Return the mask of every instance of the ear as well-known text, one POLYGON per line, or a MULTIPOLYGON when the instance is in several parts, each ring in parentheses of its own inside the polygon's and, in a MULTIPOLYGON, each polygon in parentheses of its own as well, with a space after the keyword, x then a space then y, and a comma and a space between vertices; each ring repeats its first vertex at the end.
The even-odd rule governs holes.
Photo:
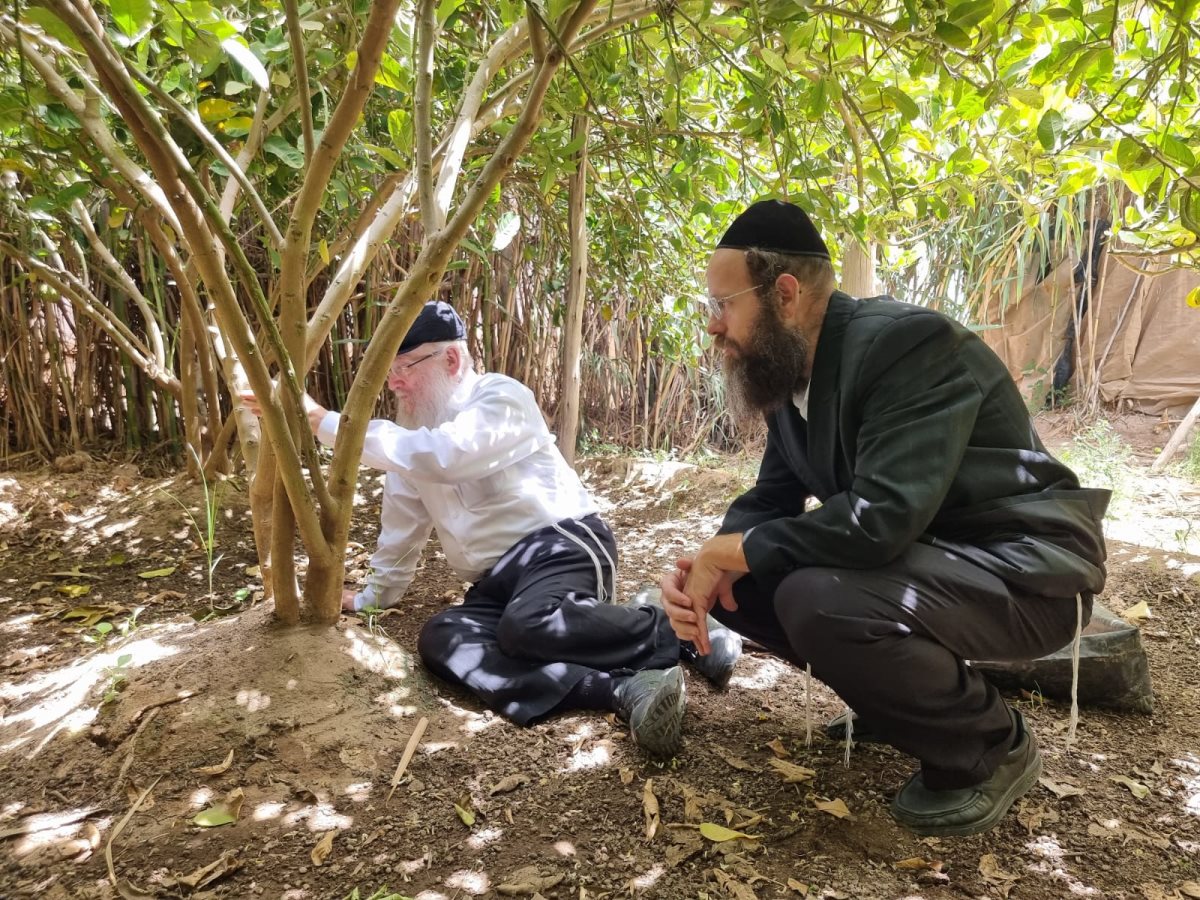
POLYGON ((800 312, 801 302, 805 293, 803 287, 794 275, 787 273, 783 273, 776 278, 775 286, 779 299, 781 316, 785 322, 796 321, 800 312))
POLYGON ((449 373, 453 375, 459 372, 461 367, 461 355, 460 348, 457 344, 453 344, 447 347, 444 356, 449 373))

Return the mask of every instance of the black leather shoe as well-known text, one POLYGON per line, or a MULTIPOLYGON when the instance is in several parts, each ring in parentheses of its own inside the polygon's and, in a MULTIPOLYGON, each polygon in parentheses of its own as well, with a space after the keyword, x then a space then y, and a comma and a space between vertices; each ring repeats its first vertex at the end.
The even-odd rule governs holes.
MULTIPOLYGON (((706 619, 711 650, 709 654, 699 655, 691 641, 681 641, 681 659, 693 667, 719 689, 725 689, 730 681, 737 661, 742 653, 743 641, 741 636, 709 615, 706 619)), ((633 607, 650 605, 661 607, 661 591, 655 587, 640 590, 626 605, 633 607)))
POLYGON ((848 715, 853 717, 852 741, 856 744, 885 743, 884 739, 866 722, 856 714, 849 711, 845 711, 829 721, 825 727, 826 736, 836 742, 844 742, 846 737, 846 723, 848 715))
POLYGON ((1003 818, 1014 802, 1035 784, 1042 771, 1041 757, 1033 734, 1028 730, 1020 713, 1013 710, 1018 730, 1018 742, 988 779, 972 787, 950 790, 932 790, 926 787, 919 772, 904 785, 893 800, 890 810, 896 820, 918 834, 932 836, 961 836, 981 833, 991 829, 1003 818))
POLYGON ((684 676, 680 666, 664 670, 643 670, 622 681, 616 690, 617 714, 629 724, 631 733, 637 745, 653 756, 667 758, 675 754, 681 745, 682 723, 686 705, 684 676))

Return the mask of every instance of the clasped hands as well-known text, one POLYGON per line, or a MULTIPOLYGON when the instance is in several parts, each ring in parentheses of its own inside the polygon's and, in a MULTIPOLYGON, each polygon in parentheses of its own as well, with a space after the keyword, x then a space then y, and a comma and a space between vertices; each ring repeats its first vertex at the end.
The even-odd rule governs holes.
POLYGON ((718 534, 704 543, 694 557, 677 559, 677 568, 663 577, 660 583, 663 607, 678 639, 691 641, 702 656, 711 651, 706 619, 708 613, 718 601, 724 609, 732 611, 738 608, 732 592, 733 583, 748 571, 742 545, 742 534, 718 534))

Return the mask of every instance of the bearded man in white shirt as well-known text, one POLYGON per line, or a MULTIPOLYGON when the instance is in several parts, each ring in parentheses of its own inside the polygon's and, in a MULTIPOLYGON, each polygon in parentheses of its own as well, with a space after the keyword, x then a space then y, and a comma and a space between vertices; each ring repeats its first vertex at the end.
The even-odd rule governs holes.
MULTIPOLYGON (((531 390, 507 375, 474 373, 461 319, 446 302, 426 303, 401 344, 387 380, 399 406, 395 422, 374 419, 367 427, 362 463, 386 472, 380 537, 366 587, 343 602, 347 611, 398 605, 413 577, 423 547, 435 528, 449 565, 471 586, 462 604, 437 613, 423 626, 418 642, 419 655, 430 672, 472 691, 490 708, 523 726, 552 713, 574 709, 613 710, 627 722, 637 744, 654 756, 667 757, 678 751, 685 705, 681 655, 718 686, 726 685, 741 648, 741 638, 712 620, 711 651, 701 658, 690 644, 681 644, 659 605, 614 604, 616 543, 585 488, 560 454, 531 390)), ((340 416, 305 398, 310 425, 322 443, 333 445, 340 416)), ((249 408, 258 411, 252 397, 242 395, 249 408)))

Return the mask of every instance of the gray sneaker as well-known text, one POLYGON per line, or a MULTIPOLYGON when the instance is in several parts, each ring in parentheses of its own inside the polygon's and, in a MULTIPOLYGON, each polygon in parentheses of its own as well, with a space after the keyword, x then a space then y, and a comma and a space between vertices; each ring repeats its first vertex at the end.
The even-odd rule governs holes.
POLYGON ((635 743, 654 757, 669 758, 677 752, 681 743, 682 726, 686 703, 684 676, 680 666, 664 670, 643 670, 623 680, 616 690, 617 715, 628 723, 635 743))
MULTIPOLYGON (((725 689, 730 681, 737 661, 742 653, 743 641, 741 636, 721 623, 709 614, 706 619, 711 649, 708 655, 700 655, 690 641, 681 641, 681 659, 693 667, 719 689, 725 689)), ((648 606, 662 607, 661 592, 658 588, 643 588, 626 605, 633 607, 648 606)))

